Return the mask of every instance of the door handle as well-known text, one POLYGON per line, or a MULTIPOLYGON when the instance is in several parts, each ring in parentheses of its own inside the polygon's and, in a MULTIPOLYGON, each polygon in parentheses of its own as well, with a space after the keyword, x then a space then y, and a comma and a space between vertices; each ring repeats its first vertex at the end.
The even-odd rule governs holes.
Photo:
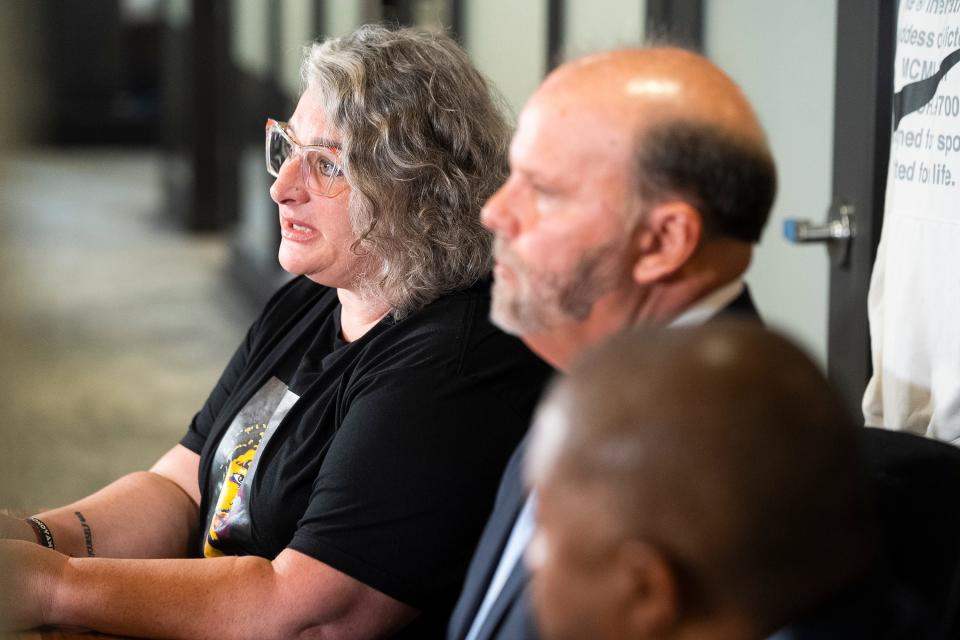
POLYGON ((807 220, 795 219, 791 218, 784 221, 783 233, 786 239, 794 243, 802 244, 811 243, 827 243, 827 250, 833 263, 837 266, 844 266, 848 264, 851 243, 856 236, 855 213, 854 206, 840 201, 829 208, 827 220, 824 224, 815 224, 807 220))

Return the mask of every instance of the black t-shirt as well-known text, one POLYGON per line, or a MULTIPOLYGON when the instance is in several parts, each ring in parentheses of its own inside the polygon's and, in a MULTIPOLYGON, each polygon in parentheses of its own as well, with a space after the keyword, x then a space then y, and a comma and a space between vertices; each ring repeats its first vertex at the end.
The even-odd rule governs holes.
POLYGON ((272 559, 287 547, 297 550, 424 612, 404 637, 440 637, 493 500, 503 467, 525 430, 550 369, 516 340, 489 324, 489 282, 445 296, 400 322, 385 318, 360 339, 348 344, 340 338, 340 305, 335 291, 300 277, 281 288, 255 322, 180 443, 200 454, 202 535, 198 535, 197 555, 256 555, 272 559))

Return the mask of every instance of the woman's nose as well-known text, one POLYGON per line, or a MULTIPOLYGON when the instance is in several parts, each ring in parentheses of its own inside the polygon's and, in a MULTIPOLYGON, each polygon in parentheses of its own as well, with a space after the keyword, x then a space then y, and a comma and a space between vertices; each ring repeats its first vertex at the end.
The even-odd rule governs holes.
POLYGON ((278 204, 288 204, 306 200, 307 192, 301 176, 300 160, 299 156, 293 155, 282 165, 276 178, 269 191, 273 201, 278 204))

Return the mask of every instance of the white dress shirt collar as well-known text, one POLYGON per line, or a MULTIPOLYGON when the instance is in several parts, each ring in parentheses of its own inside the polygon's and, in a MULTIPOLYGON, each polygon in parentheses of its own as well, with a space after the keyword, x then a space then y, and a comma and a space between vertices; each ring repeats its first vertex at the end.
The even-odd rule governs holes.
POLYGON ((743 292, 745 285, 741 278, 737 278, 729 283, 720 287, 694 303, 671 321, 667 326, 672 328, 686 326, 693 326, 702 324, 711 318, 728 305, 743 292))

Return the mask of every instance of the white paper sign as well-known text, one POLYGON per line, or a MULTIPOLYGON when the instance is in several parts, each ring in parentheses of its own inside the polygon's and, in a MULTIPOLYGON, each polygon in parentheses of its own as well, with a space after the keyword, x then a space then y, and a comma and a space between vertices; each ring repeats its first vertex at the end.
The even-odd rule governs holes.
POLYGON ((870 289, 869 306, 874 373, 863 400, 866 424, 916 432, 948 441, 960 441, 960 185, 960 0, 901 0, 898 18, 894 79, 894 118, 884 224, 870 289))

